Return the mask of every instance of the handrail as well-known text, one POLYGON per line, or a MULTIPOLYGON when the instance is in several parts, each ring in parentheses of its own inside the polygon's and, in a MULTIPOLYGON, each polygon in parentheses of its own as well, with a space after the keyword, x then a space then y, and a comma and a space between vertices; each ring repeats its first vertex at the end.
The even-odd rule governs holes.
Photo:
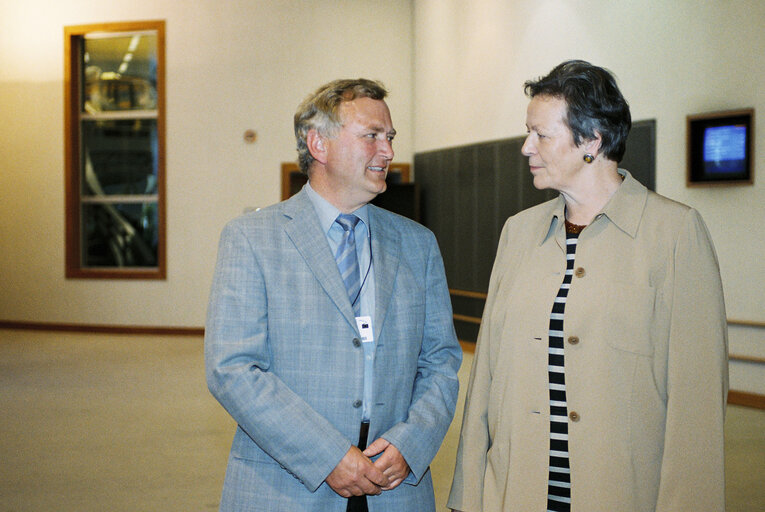
POLYGON ((453 316, 454 320, 466 322, 470 323, 479 324, 481 323, 481 318, 472 316, 465 315, 454 313, 453 316))
POLYGON ((730 325, 742 326, 751 327, 765 328, 765 322, 759 321, 744 320, 734 319, 728 319, 727 322, 730 325))
POLYGON ((744 362, 759 364, 765 364, 765 357, 751 356, 735 354, 729 354, 728 358, 733 361, 737 361, 744 362))
POLYGON ((487 299, 487 294, 482 292, 478 292, 465 290, 454 289, 450 288, 449 292, 451 295, 469 298, 480 299, 487 299))
MULTIPOLYGON (((487 293, 450 288, 449 291, 450 295, 461 297, 476 299, 481 299, 485 300, 487 297, 487 293)), ((734 319, 728 318, 726 322, 730 325, 748 327, 765 328, 765 322, 761 321, 734 319)))

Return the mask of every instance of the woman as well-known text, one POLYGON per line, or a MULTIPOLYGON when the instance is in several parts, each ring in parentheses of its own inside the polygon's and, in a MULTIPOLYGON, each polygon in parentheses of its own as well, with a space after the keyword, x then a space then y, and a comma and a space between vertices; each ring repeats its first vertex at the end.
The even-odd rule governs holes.
POLYGON ((527 112, 527 137, 522 150, 528 158, 535 188, 558 190, 560 197, 512 216, 504 226, 492 275, 469 385, 449 507, 466 512, 569 510, 580 511, 635 511, 724 510, 723 427, 727 387, 727 344, 726 321, 718 264, 709 234, 697 211, 647 190, 626 171, 617 168, 631 124, 629 108, 609 72, 583 61, 565 61, 547 76, 524 85, 531 100, 527 112))

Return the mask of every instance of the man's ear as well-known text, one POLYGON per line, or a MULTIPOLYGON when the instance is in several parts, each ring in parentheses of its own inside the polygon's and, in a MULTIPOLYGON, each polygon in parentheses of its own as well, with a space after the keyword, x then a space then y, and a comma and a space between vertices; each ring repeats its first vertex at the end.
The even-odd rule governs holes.
POLYGON ((307 146, 312 157, 321 164, 326 164, 327 158, 326 138, 319 134, 316 129, 310 129, 307 134, 306 137, 307 146))

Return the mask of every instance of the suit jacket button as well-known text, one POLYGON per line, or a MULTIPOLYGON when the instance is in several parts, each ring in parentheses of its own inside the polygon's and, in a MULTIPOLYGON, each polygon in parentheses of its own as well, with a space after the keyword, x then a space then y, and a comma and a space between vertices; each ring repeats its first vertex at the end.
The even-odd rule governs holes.
POLYGON ((579 339, 577 336, 570 336, 567 341, 568 341, 569 344, 574 345, 578 344, 580 340, 579 339))
POLYGON ((361 407, 362 403, 362 401, 357 399, 357 400, 354 401, 352 405, 353 405, 354 408, 358 408, 361 407))
POLYGON ((579 278, 581 278, 585 276, 585 269, 582 267, 578 267, 575 271, 575 276, 579 278))
POLYGON ((353 338, 352 342, 353 346, 358 348, 361 344, 359 338, 353 338))
POLYGON ((569 419, 573 422, 577 422, 580 420, 580 416, 577 412, 573 411, 569 413, 569 419))

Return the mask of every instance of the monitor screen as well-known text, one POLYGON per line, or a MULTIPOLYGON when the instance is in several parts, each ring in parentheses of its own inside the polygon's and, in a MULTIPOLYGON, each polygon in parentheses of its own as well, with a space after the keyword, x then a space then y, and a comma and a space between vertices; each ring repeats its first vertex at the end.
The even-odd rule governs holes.
POLYGON ((704 168, 706 173, 722 173, 727 174, 744 172, 746 161, 746 137, 747 129, 745 125, 724 125, 722 126, 707 127, 704 132, 703 153, 704 168))

